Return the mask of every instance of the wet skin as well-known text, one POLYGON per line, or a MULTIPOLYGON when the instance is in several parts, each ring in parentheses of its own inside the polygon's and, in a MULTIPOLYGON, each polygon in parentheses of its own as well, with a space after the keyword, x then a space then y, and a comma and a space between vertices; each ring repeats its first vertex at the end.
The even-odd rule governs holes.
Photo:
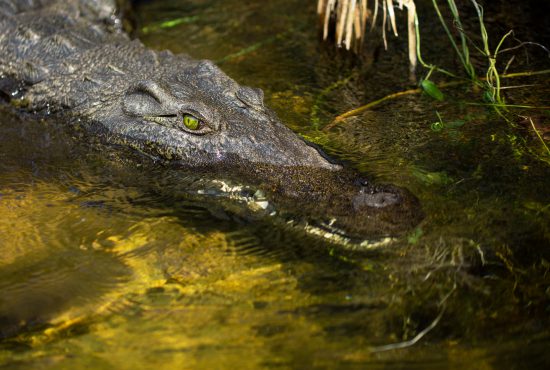
POLYGON ((297 214, 321 222, 328 231, 358 240, 403 233, 420 220, 421 214, 416 198, 405 190, 391 186, 374 186, 362 177, 327 158, 321 151, 306 142, 288 129, 264 103, 262 90, 239 85, 210 61, 196 61, 187 56, 149 50, 139 41, 130 39, 120 28, 114 1, 83 2, 73 0, 65 1, 6 2, 1 5, 0 10, 4 15, 0 24, 0 90, 5 98, 18 108, 38 115, 59 116, 60 121, 81 129, 108 144, 123 145, 180 168, 227 177, 262 188, 279 209, 291 209, 297 214))

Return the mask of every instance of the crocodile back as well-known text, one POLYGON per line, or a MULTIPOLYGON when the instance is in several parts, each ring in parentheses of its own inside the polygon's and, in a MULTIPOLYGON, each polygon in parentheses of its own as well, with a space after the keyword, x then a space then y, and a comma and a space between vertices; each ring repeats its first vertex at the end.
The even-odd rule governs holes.
POLYGON ((120 94, 134 78, 135 72, 151 70, 151 65, 157 64, 155 53, 146 49, 139 41, 130 41, 128 35, 120 29, 118 19, 115 15, 114 1, 48 1, 44 0, 14 1, 3 0, 0 4, 0 8, 4 15, 0 22, 0 92, 10 100, 23 99, 18 105, 35 111, 62 109, 89 108, 88 102, 108 101, 109 96, 120 94))

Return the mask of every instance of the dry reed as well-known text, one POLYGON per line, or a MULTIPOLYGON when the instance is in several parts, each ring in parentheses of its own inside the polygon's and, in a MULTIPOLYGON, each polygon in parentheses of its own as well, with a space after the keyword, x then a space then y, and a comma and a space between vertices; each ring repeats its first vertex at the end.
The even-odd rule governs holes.
POLYGON ((386 34, 387 30, 392 31, 395 36, 398 36, 396 21, 395 7, 401 10, 406 6, 408 15, 407 19, 408 27, 408 39, 409 57, 411 72, 415 69, 417 64, 416 47, 417 43, 415 27, 416 8, 413 0, 378 0, 370 1, 374 9, 369 8, 368 0, 318 0, 317 12, 323 27, 323 39, 326 40, 330 34, 334 34, 336 45, 345 49, 359 51, 366 34, 367 22, 371 22, 371 29, 375 27, 380 7, 382 7, 382 35, 385 47, 387 48, 387 38, 386 34))

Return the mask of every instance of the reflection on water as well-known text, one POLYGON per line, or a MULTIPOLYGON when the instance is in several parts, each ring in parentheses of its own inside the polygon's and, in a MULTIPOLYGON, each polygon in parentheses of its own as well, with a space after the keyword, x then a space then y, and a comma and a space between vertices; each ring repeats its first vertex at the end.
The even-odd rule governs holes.
MULTIPOLYGON (((550 207, 548 165, 542 161, 536 139, 500 120, 491 111, 458 103, 475 99, 461 88, 450 92, 455 101, 434 104, 424 97, 410 96, 345 122, 327 133, 313 129, 337 114, 405 87, 406 66, 397 49, 381 55, 374 72, 318 46, 314 28, 314 2, 283 0, 274 2, 202 1, 147 2, 138 7, 138 34, 150 46, 217 60, 224 70, 240 82, 265 89, 268 102, 292 129, 322 145, 328 152, 373 178, 407 187, 419 197, 427 216, 419 227, 387 247, 364 253, 346 252, 312 238, 305 238, 280 224, 245 221, 227 210, 225 200, 187 197, 184 191, 203 184, 192 175, 178 173, 145 160, 118 154, 117 149, 97 151, 56 128, 55 122, 38 122, 18 118, 3 108, 0 128, 0 365, 9 368, 226 368, 419 368, 544 368, 548 363, 548 336, 550 207), (444 311, 440 321, 413 346, 401 350, 371 352, 372 347, 413 340, 444 311), (464 123, 435 132, 430 129, 437 109, 448 123, 459 120, 464 123), (341 80, 348 81, 327 92, 326 88, 341 80), (179 20, 169 27, 161 26, 166 20, 179 20)), ((538 84, 529 93, 534 105, 550 93, 544 80, 528 80, 538 84)))

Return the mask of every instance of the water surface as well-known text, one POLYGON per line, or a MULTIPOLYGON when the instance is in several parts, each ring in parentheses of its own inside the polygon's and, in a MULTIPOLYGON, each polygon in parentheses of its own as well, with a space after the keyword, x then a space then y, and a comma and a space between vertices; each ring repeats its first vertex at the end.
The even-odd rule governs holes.
MULTIPOLYGON (((0 146, 0 312, 3 339, 0 345, 0 366, 7 368, 160 368, 377 368, 400 369, 453 368, 462 369, 543 368, 548 365, 550 290, 550 174, 548 157, 532 130, 506 122, 491 109, 466 103, 479 101, 479 93, 462 86, 446 91, 447 100, 436 103, 425 96, 413 95, 395 100, 326 131, 321 130, 334 116, 395 91, 410 88, 403 37, 390 43, 390 50, 376 58, 365 52, 362 63, 318 44, 314 2, 287 0, 262 2, 212 1, 144 2, 136 9, 137 35, 150 47, 215 60, 224 71, 241 83, 264 89, 267 102, 291 129, 322 146, 330 154, 373 179, 406 187, 419 198, 426 216, 419 226, 386 247, 364 252, 350 252, 282 227, 236 219, 214 201, 179 196, 185 187, 198 186, 193 174, 177 173, 143 158, 121 155, 116 148, 101 150, 73 138, 70 132, 56 128, 56 122, 40 122, 2 110, 0 146), (408 342, 433 325, 417 343, 404 349, 381 351, 385 345, 408 342), (449 124, 440 131, 432 130, 436 109, 449 124)), ((528 89, 510 90, 508 98, 517 103, 548 106, 548 79, 515 80, 516 84, 536 84, 528 89)), ((446 44, 434 34, 426 34, 426 56, 436 59, 446 44)), ((521 59, 515 67, 519 70, 540 68, 521 59)), ((538 122, 548 121, 549 111, 537 111, 538 122)), ((453 63, 443 56, 442 63, 453 63)))

